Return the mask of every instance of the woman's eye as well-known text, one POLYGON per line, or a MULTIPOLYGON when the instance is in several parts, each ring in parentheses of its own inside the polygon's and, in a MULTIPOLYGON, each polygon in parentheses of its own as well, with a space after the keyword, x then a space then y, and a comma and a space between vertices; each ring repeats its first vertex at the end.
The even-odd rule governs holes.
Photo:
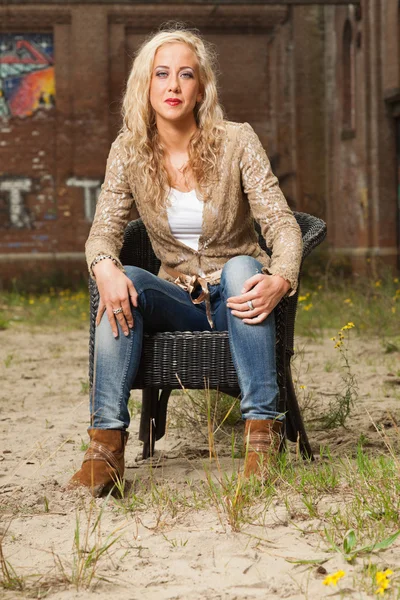
MULTIPOLYGON (((160 72, 156 72, 156 77, 160 77, 163 78, 168 77, 168 73, 164 71, 158 71, 160 72)), ((184 72, 180 74, 181 77, 186 78, 193 78, 193 74, 190 72, 184 72)))

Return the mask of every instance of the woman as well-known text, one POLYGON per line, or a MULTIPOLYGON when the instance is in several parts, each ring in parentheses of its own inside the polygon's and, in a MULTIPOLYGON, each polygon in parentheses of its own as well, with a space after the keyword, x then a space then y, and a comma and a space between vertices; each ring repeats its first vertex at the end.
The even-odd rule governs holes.
POLYGON ((86 249, 90 273, 96 280, 100 295, 95 344, 95 374, 91 399, 90 445, 81 468, 69 484, 86 486, 97 496, 124 473, 124 449, 128 437, 129 415, 127 403, 140 358, 143 331, 206 330, 228 330, 231 350, 242 394, 241 409, 245 424, 246 455, 245 476, 262 474, 270 458, 278 449, 283 416, 277 413, 278 390, 275 367, 275 330, 273 309, 285 294, 295 294, 302 244, 299 227, 283 196, 260 142, 250 125, 225 121, 218 101, 212 53, 198 34, 178 28, 158 32, 142 45, 133 64, 123 103, 124 124, 110 151, 105 178, 86 249), (124 231, 134 205, 143 220, 155 252, 162 264, 158 277, 136 267, 122 267, 118 258, 124 231), (268 246, 273 252, 271 260, 259 246, 252 219, 259 221, 268 246))

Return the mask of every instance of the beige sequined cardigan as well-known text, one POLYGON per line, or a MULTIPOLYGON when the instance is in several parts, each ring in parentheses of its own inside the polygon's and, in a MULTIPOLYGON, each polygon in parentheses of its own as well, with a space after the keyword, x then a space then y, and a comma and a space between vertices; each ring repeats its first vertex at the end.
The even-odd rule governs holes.
MULTIPOLYGON (((291 296, 296 290, 302 250, 302 239, 299 227, 279 187, 278 181, 271 169, 270 163, 258 137, 250 125, 224 121, 225 131, 219 157, 217 182, 207 191, 203 212, 202 232, 197 252, 176 239, 171 232, 167 216, 167 209, 157 212, 149 199, 145 195, 139 172, 127 172, 124 159, 124 150, 119 135, 112 145, 107 162, 105 178, 97 204, 95 216, 86 245, 86 255, 90 273, 93 260, 100 254, 109 255, 116 259, 121 268, 118 257, 122 244, 124 230, 131 216, 131 208, 136 208, 145 225, 156 256, 167 266, 188 275, 209 274, 222 268, 229 258, 239 255, 251 255, 261 262, 265 273, 281 275, 291 283, 291 296), (268 247, 273 251, 271 259, 259 246, 253 223, 253 217, 259 222, 268 247)), ((161 267, 159 276, 165 279, 173 280, 161 267)))

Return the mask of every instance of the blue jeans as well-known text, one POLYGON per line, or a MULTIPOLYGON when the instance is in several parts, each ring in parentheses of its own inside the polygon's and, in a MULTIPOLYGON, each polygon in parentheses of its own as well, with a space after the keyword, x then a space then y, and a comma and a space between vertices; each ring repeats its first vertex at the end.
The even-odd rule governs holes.
MULTIPOLYGON (((134 327, 126 337, 119 328, 119 337, 115 339, 105 312, 95 333, 94 378, 90 402, 92 427, 102 429, 127 429, 131 420, 127 406, 132 384, 136 375, 141 356, 143 332, 180 331, 210 331, 204 303, 194 305, 187 292, 177 286, 137 267, 126 266, 126 274, 133 282, 138 294, 138 308, 133 307, 134 327)), ((279 389, 277 384, 275 350, 275 323, 273 312, 262 323, 255 325, 244 324, 239 317, 234 317, 226 306, 227 298, 240 295, 244 282, 253 275, 261 272, 262 265, 253 257, 238 256, 229 260, 223 268, 220 284, 209 286, 212 316, 216 330, 229 332, 229 340, 232 358, 238 377, 241 393, 241 411, 243 419, 281 419, 282 415, 277 412, 279 389)))

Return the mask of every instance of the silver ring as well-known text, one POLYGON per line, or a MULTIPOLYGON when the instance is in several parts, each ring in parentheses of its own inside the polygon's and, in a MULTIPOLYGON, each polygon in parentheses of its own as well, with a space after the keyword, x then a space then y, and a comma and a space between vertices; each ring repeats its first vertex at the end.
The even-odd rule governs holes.
POLYGON ((248 303, 247 304, 250 310, 254 310, 255 306, 254 308, 252 301, 250 300, 246 302, 248 303))
POLYGON ((123 312, 123 308, 122 307, 118 307, 120 308, 114 309, 113 310, 114 315, 115 315, 119 314, 123 312))

